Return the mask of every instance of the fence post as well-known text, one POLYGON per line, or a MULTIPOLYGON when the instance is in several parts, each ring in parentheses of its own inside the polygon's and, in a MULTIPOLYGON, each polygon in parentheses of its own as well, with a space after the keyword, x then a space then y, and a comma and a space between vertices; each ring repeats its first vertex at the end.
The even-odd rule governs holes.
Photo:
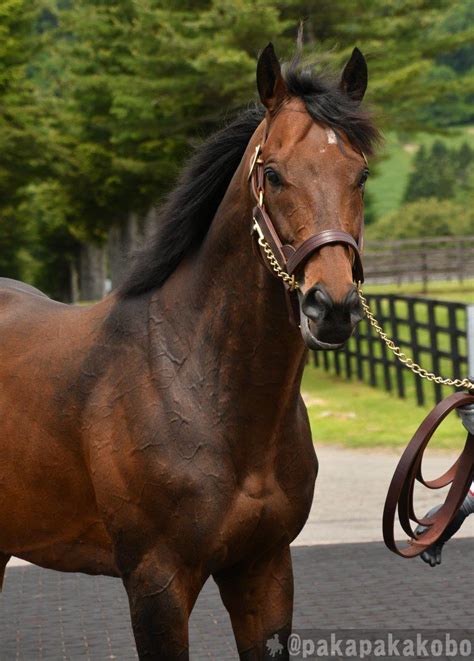
POLYGON ((467 305, 467 346, 468 368, 468 377, 473 380, 474 376, 474 304, 469 304, 471 305, 467 305))
POLYGON ((424 248, 422 248, 421 256, 422 258, 422 290, 423 294, 426 294, 428 290, 428 279, 429 275, 428 273, 427 254, 424 248))
POLYGON ((464 243, 463 241, 459 241, 458 246, 458 263, 457 267, 458 273, 458 281, 462 284, 464 281, 464 243))

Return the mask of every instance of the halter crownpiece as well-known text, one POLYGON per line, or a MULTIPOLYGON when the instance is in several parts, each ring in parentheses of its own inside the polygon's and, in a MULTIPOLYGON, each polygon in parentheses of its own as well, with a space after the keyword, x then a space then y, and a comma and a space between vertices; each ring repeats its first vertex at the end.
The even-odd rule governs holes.
POLYGON ((272 274, 283 282, 287 296, 288 302, 297 326, 299 325, 299 305, 296 291, 300 288, 295 274, 312 255, 322 247, 327 245, 342 244, 350 247, 353 254, 353 261, 352 270, 353 280, 357 285, 364 281, 363 267, 361 258, 362 244, 362 229, 358 242, 346 231, 326 229, 308 238, 296 248, 289 244, 282 243, 264 205, 264 162, 261 155, 267 132, 266 127, 263 140, 255 149, 250 162, 248 178, 251 182, 251 189, 257 203, 252 212, 252 222, 251 233, 256 239, 256 251, 264 265, 272 274))

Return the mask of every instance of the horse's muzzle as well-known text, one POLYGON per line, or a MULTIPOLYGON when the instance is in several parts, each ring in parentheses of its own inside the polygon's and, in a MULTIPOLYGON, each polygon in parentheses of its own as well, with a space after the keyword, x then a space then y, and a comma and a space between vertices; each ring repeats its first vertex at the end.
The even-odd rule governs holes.
POLYGON ((324 287, 318 284, 310 288, 304 295, 300 296, 300 325, 303 338, 309 349, 316 350, 335 350, 342 347, 352 334, 357 324, 363 317, 363 312, 356 289, 353 285, 341 302, 334 302, 324 287))

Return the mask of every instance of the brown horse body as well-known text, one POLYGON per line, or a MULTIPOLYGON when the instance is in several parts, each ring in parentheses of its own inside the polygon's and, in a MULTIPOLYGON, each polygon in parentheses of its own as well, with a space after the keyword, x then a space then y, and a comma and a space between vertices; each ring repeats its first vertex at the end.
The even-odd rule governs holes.
MULTIPOLYGON (((265 129, 263 122, 254 133, 199 249, 187 255, 162 286, 132 297, 113 294, 91 308, 73 307, 55 303, 32 288, 9 281, 0 282, 0 575, 11 554, 51 569, 121 576, 128 593, 139 658, 187 658, 187 620, 204 581, 213 575, 230 614, 241 658, 264 658, 266 639, 278 632, 283 643, 290 631, 293 593, 289 545, 303 527, 311 505, 317 466, 306 410, 299 392, 306 351, 299 329, 290 325, 282 287, 255 258, 248 236, 253 202, 247 179, 250 158, 265 129)), ((293 98, 277 116, 266 115, 270 129, 268 148, 291 146, 282 156, 287 168, 302 161, 301 149, 319 152, 331 167, 330 186, 344 159, 361 167, 361 159, 345 140, 347 152, 328 142, 326 129, 310 119, 301 100, 293 98)), ((341 300, 352 285, 348 250, 340 245, 325 248, 309 261, 300 280, 307 293, 314 282, 322 282, 334 300, 341 300)), ((299 205, 281 196, 282 213, 294 218, 294 232, 301 240, 311 228, 307 219, 314 216, 305 175, 294 171, 293 197, 304 205, 306 216, 297 213, 299 205)), ((325 210, 332 206, 334 194, 343 200, 339 209, 346 209, 348 200, 334 191, 323 197, 325 210)), ((360 203, 354 216, 352 204, 350 222, 360 223, 360 203)), ((269 194, 270 211, 277 216, 277 203, 269 194)))

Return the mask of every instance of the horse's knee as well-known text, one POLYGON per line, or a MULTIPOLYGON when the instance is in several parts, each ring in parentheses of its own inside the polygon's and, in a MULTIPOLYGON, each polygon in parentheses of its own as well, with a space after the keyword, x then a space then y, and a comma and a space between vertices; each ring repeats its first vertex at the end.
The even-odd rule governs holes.
POLYGON ((278 659, 285 660, 289 658, 287 643, 291 631, 293 603, 293 576, 289 547, 285 547, 246 565, 231 568, 214 576, 219 588, 223 602, 230 615, 241 661, 258 661, 269 658, 278 652, 278 659))

